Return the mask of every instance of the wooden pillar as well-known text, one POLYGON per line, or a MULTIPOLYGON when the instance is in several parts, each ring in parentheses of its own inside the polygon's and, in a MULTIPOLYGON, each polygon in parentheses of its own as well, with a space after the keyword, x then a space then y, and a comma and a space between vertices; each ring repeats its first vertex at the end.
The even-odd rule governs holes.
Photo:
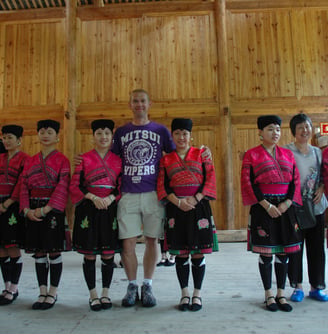
MULTIPOLYGON (((76 117, 77 95, 77 50, 76 52, 77 45, 76 41, 77 27, 76 15, 77 5, 77 1, 68 1, 66 7, 66 29, 67 75, 67 85, 66 89, 67 93, 66 99, 64 123, 64 154, 70 159, 72 170, 74 169, 72 164, 75 153, 76 141, 76 117)), ((70 198, 66 208, 66 214, 69 226, 72 230, 74 218, 74 209, 70 200, 70 198)))
POLYGON ((70 159, 71 163, 75 153, 76 116, 76 110, 77 88, 76 84, 77 80, 76 57, 76 17, 77 1, 68 1, 66 8, 66 34, 67 56, 67 96, 65 109, 64 126, 64 154, 70 159))
POLYGON ((220 130, 220 137, 219 135, 221 154, 221 164, 220 168, 224 173, 224 177, 223 194, 219 195, 222 203, 222 210, 224 210, 224 216, 226 220, 224 225, 226 229, 233 229, 234 211, 233 173, 232 156, 232 135, 231 116, 230 105, 229 82, 228 59, 226 25, 226 9, 225 0, 215 0, 215 7, 216 31, 217 36, 218 58, 218 68, 219 110, 218 114, 220 130))

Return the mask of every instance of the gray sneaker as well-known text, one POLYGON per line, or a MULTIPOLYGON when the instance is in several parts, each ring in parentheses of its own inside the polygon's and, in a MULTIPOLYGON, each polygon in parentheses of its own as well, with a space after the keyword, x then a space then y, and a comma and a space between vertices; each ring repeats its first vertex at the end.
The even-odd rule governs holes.
POLYGON ((145 307, 152 307, 156 305, 156 299, 153 294, 152 291, 152 286, 151 286, 147 284, 143 284, 141 288, 141 297, 142 305, 145 307))
POLYGON ((127 307, 129 307, 135 305, 136 301, 140 300, 139 299, 138 290, 138 285, 131 283, 129 283, 126 294, 122 300, 122 306, 127 307))

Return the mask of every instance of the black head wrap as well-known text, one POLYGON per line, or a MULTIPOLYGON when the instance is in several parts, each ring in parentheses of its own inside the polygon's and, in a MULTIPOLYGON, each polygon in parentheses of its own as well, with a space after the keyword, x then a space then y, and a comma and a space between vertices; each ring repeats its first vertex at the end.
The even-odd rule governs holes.
POLYGON ((113 121, 109 119, 96 119, 98 120, 94 120, 91 124, 91 127, 93 131, 94 134, 96 130, 100 128, 102 129, 109 128, 113 133, 114 125, 115 125, 114 121, 113 121))
POLYGON ((23 133, 23 127, 18 125, 6 125, 2 127, 2 134, 13 134, 18 138, 22 137, 23 133))
POLYGON ((258 129, 263 130, 263 128, 264 128, 270 124, 277 124, 280 126, 282 121, 280 117, 275 115, 266 115, 258 117, 257 121, 258 129))
POLYGON ((191 119, 181 118, 176 118, 172 120, 171 126, 171 130, 172 132, 178 129, 182 129, 191 132, 192 128, 192 121, 191 119))
POLYGON ((60 128, 60 123, 54 120, 46 119, 47 120, 42 120, 38 121, 37 126, 37 131, 38 131, 43 128, 50 128, 54 129, 56 133, 58 133, 60 128))

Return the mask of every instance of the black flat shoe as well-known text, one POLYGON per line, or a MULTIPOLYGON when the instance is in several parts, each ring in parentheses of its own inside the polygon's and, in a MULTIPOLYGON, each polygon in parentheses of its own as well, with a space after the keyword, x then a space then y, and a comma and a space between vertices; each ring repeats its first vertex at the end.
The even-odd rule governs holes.
POLYGON ((194 299, 196 299, 200 301, 202 303, 202 301, 201 297, 195 296, 193 296, 192 299, 192 303, 190 307, 190 310, 193 311, 198 311, 202 309, 202 304, 197 304, 199 303, 194 303, 194 299))
MULTIPOLYGON (((34 310, 38 310, 42 309, 42 307, 44 303, 44 301, 42 302, 36 301, 38 302, 36 302, 32 305, 32 309, 34 310)), ((44 298, 44 300, 45 300, 47 296, 45 295, 39 295, 39 298, 44 298)))
POLYGON ((179 306, 178 304, 178 309, 181 311, 187 311, 189 309, 190 305, 189 306, 190 301, 190 297, 188 296, 183 296, 185 297, 181 297, 180 302, 179 306), (183 303, 183 300, 187 300, 189 302, 187 303, 183 303))
POLYGON ((91 310, 94 311, 100 311, 102 308, 102 304, 100 302, 99 298, 95 298, 93 299, 89 299, 89 305, 91 310), (99 301, 99 303, 93 304, 93 302, 96 302, 94 301, 99 301))
POLYGON ((104 309, 104 310, 112 308, 112 303, 110 298, 108 297, 104 297, 106 296, 102 297, 99 299, 101 304, 102 309, 104 309))
POLYGON ((174 266, 175 264, 175 260, 173 260, 167 259, 165 262, 165 266, 174 266))
POLYGON ((165 266, 166 262, 166 259, 161 259, 160 262, 158 262, 156 266, 165 266))
POLYGON ((275 298, 277 305, 279 309, 285 312, 291 312, 293 308, 292 307, 291 305, 286 302, 287 303, 282 303, 279 301, 283 299, 287 300, 286 299, 283 295, 282 297, 277 297, 275 298))
POLYGON ((57 300, 57 296, 47 295, 46 298, 50 298, 54 301, 52 302, 54 303, 44 302, 41 308, 42 310, 46 310, 52 308, 55 304, 57 300))
POLYGON ((8 305, 12 303, 13 303, 13 302, 18 296, 18 291, 17 291, 14 293, 10 291, 7 290, 5 291, 6 295, 2 295, 2 298, 0 300, 0 305, 8 305), (5 297, 8 294, 12 296, 12 299, 9 299, 5 297))
POLYGON ((276 302, 274 302, 270 304, 268 304, 268 301, 271 299, 275 299, 274 296, 269 296, 265 302, 266 306, 266 309, 272 312, 276 312, 278 310, 278 306, 276 302))
POLYGON ((0 301, 3 299, 8 291, 9 290, 4 289, 6 290, 2 290, 2 294, 0 296, 0 301))

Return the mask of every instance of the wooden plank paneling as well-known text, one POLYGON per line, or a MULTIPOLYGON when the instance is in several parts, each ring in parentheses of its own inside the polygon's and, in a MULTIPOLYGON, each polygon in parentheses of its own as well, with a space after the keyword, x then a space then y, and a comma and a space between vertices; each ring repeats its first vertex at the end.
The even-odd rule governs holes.
POLYGON ((230 90, 231 96, 242 97, 272 97, 295 96, 295 88, 293 62, 293 51, 290 47, 292 44, 292 38, 290 26, 289 11, 282 11, 280 12, 242 13, 229 15, 228 34, 229 71, 231 75, 230 84, 230 90))
POLYGON ((63 20, 58 22, 47 22, 28 24, 7 24, 5 27, 5 58, 4 63, 6 83, 5 88, 4 107, 20 106, 63 104, 66 96, 65 88, 66 72, 65 60, 66 58, 66 49, 64 24, 63 20))
POLYGON ((134 19, 130 20, 108 21, 101 21, 83 22, 81 26, 81 92, 80 94, 82 103, 93 103, 101 101, 111 101, 120 102, 125 101, 129 91, 134 87, 142 84, 142 75, 141 40, 139 25, 140 19, 134 19))
POLYGON ((215 33, 211 15, 196 15, 198 16, 152 17, 145 17, 141 19, 137 19, 106 21, 88 21, 82 23, 81 64, 81 103, 92 103, 102 101, 114 101, 121 102, 126 100, 127 93, 133 89, 141 86, 150 91, 153 99, 161 101, 197 101, 197 99, 208 99, 217 100, 217 79, 216 70, 217 62, 215 33))
POLYGON ((293 10, 291 13, 291 20, 293 39, 293 43, 295 62, 295 67, 297 75, 296 80, 296 84, 301 92, 300 96, 318 96, 327 95, 328 87, 328 10, 293 10))

